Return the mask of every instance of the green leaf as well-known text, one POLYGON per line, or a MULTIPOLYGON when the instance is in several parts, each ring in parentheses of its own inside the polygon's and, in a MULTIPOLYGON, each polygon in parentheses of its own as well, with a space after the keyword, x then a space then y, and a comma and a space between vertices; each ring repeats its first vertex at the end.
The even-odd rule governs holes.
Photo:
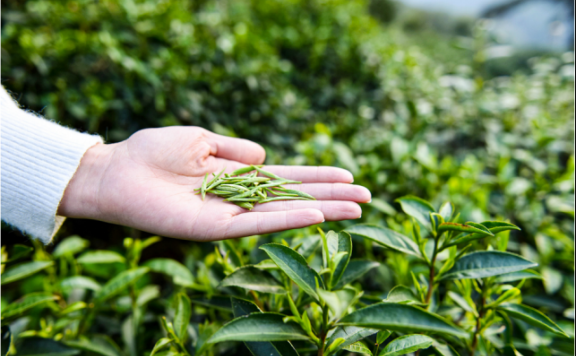
MULTIPOLYGON (((511 230, 520 230, 518 227, 512 224, 504 222, 492 221, 484 221, 481 225, 488 229, 494 235, 500 232, 511 230)), ((470 242, 471 241, 483 238, 489 236, 484 233, 468 233, 459 236, 444 246, 443 249, 451 246, 470 242)))
POLYGON ((466 332, 451 324, 442 318, 417 307, 412 305, 389 303, 376 303, 369 306, 358 310, 346 316, 339 321, 336 325, 348 325, 372 328, 383 330, 390 330, 404 332, 424 332, 448 334, 463 338, 469 336, 466 332))
POLYGON ((211 296, 210 298, 203 296, 195 296, 190 298, 192 303, 200 305, 206 307, 220 310, 228 312, 232 311, 231 306, 230 297, 226 296, 211 296))
POLYGON ((187 330, 190 320, 192 313, 191 304, 190 300, 187 295, 183 293, 179 293, 176 298, 177 298, 177 304, 176 311, 173 324, 176 334, 181 341, 184 342, 186 341, 188 335, 187 330))
POLYGON ((405 213, 413 217, 422 225, 429 230, 431 230, 430 213, 435 212, 434 208, 426 201, 417 197, 411 196, 406 196, 395 200, 400 203, 402 208, 405 213))
POLYGON ((451 220, 454 210, 454 206, 449 202, 445 202, 441 207, 439 211, 439 214, 443 217, 444 221, 448 222, 449 221, 451 220))
POLYGON ((398 356, 403 355, 417 351, 417 350, 429 348, 433 344, 434 340, 428 336, 424 335, 414 334, 416 335, 406 335, 398 338, 389 343, 379 354, 379 356, 398 356))
POLYGON ((53 261, 31 261, 33 262, 28 262, 17 265, 8 269, 2 274, 1 279, 1 286, 24 278, 34 274, 49 267, 53 265, 53 261))
POLYGON ((341 348, 351 352, 369 355, 371 356, 373 355, 370 349, 361 341, 358 341, 354 343, 341 348))
POLYGON ((125 258, 121 255, 117 253, 112 251, 102 250, 96 250, 94 251, 88 251, 81 255, 77 260, 78 263, 85 264, 97 264, 120 263, 125 263, 125 258))
POLYGON ((149 268, 145 267, 140 267, 140 268, 124 271, 119 274, 106 283, 96 294, 95 297, 97 301, 102 302, 106 300, 127 289, 129 285, 137 280, 144 275, 149 272, 149 268))
POLYGON ((18 348, 17 356, 70 356, 79 354, 81 351, 67 346, 59 342, 52 339, 43 338, 35 337, 27 338, 26 337, 26 341, 18 348))
POLYGON ((89 245, 89 241, 79 237, 75 235, 67 238, 63 240, 57 245, 52 254, 53 258, 58 258, 67 255, 73 255, 78 253, 86 249, 89 245))
POLYGON ((308 294, 318 301, 319 297, 316 291, 316 285, 318 282, 322 288, 323 286, 323 282, 317 272, 310 268, 303 257, 295 251, 283 245, 274 243, 271 243, 260 246, 260 249, 264 250, 278 266, 291 279, 306 293, 308 294))
POLYGON ((67 314, 80 310, 87 308, 88 306, 89 305, 82 301, 78 301, 67 305, 67 307, 59 312, 60 315, 64 315, 67 314))
POLYGON ((241 255, 234 244, 231 240, 225 240, 223 241, 219 241, 220 247, 220 248, 223 252, 222 256, 223 255, 228 255, 228 259, 230 260, 231 264, 234 268, 238 268, 243 266, 241 255))
POLYGON ((390 204, 383 200, 378 198, 372 198, 372 201, 368 204, 371 206, 375 208, 381 212, 388 215, 393 216, 396 214, 396 211, 390 204))
MULTIPOLYGON (((320 244, 321 240, 320 235, 310 235, 312 236, 307 236, 301 240, 302 242, 301 246, 298 249, 298 253, 299 253, 306 259, 308 259, 316 250, 320 244)), ((273 266, 277 267, 275 264, 273 266)))
POLYGON ((472 222, 468 222, 464 224, 455 223, 451 222, 444 222, 439 225, 438 231, 457 231, 462 232, 475 233, 486 236, 493 236, 493 233, 487 228, 480 224, 472 222))
POLYGON ((419 249, 416 243, 410 238, 390 229, 372 225, 355 225, 345 229, 346 232, 369 239, 381 245, 397 251, 421 257, 419 249))
POLYGON ((166 258, 157 258, 148 261, 143 265, 147 267, 151 270, 158 273, 162 273, 169 276, 173 278, 173 284, 180 285, 186 287, 191 287, 194 283, 194 278, 190 270, 182 264, 174 259, 166 258))
POLYGON ((266 270, 277 270, 279 269, 272 259, 266 259, 253 266, 259 269, 266 270))
POLYGON ((477 312, 472 305, 470 305, 466 299, 462 296, 452 291, 448 291, 447 296, 465 311, 473 313, 475 315, 477 315, 477 312))
POLYGON ((209 343, 215 343, 227 341, 274 341, 297 340, 306 340, 309 338, 299 325, 290 321, 285 324, 283 320, 285 315, 274 313, 254 313, 247 316, 237 318, 228 323, 221 328, 210 338, 209 343))
POLYGON ((150 355, 150 356, 154 356, 157 352, 166 347, 171 343, 172 343, 172 340, 168 338, 160 338, 156 343, 150 355))
POLYGON ((6 261, 2 261, 2 264, 4 264, 18 260, 27 256, 34 250, 32 247, 24 245, 16 244, 12 246, 9 256, 11 257, 6 261))
POLYGON ((411 289, 407 287, 402 285, 398 285, 389 292, 387 297, 386 302, 391 302, 405 304, 423 304, 421 300, 418 297, 411 289))
MULTIPOLYGON (((247 342, 245 343, 247 347, 254 356, 298 356, 298 354, 292 345, 289 341, 277 341, 275 342, 247 342)), ((252 313, 257 313, 261 312, 255 304, 249 301, 233 297, 231 298, 233 313, 235 318, 248 315, 252 313)))
POLYGON ((349 262, 352 252, 352 242, 351 237, 348 233, 344 232, 340 232, 338 235, 338 247, 337 254, 344 253, 346 254, 340 259, 338 261, 334 260, 335 265, 333 274, 330 282, 332 290, 336 286, 344 273, 349 262))
POLYGON ((351 289, 345 289, 336 291, 317 290, 321 298, 328 306, 330 310, 337 319, 346 311, 353 301, 357 294, 355 290, 351 289))
POLYGON ((337 347, 335 348, 334 352, 336 352, 343 348, 378 332, 378 329, 373 329, 360 327, 350 326, 338 326, 334 332, 326 343, 327 345, 331 345, 336 339, 341 338, 345 339, 345 341, 337 347))
POLYGON ((527 260, 520 256, 506 252, 498 251, 482 251, 466 255, 457 261, 452 268, 441 277, 441 280, 484 278, 523 270, 537 266, 537 264, 527 260))
POLYGON ((370 270, 379 266, 379 263, 377 262, 366 260, 350 260, 350 261, 341 278, 338 283, 333 289, 342 289, 345 285, 350 283, 362 276, 370 270))
POLYGON ((1 317, 2 319, 22 314, 25 311, 37 306, 56 300, 58 298, 55 296, 47 293, 41 292, 33 293, 26 295, 18 300, 4 307, 1 313, 1 317))
POLYGON ((139 306, 143 306, 144 305, 150 301, 159 297, 160 295, 160 291, 158 286, 154 285, 148 285, 140 290, 138 294, 138 296, 136 300, 136 304, 139 306))
POLYGON ((12 337, 9 326, 5 325, 1 327, 0 343, 1 345, 1 356, 6 356, 9 350, 12 341, 12 337))
POLYGON ((72 340, 64 342, 66 345, 80 350, 105 356, 117 356, 121 355, 119 351, 104 337, 96 338, 91 340, 84 338, 77 340, 72 340))
POLYGON ((498 306, 497 309, 506 312, 510 317, 522 320, 529 324, 565 337, 569 336, 555 323, 545 315, 536 309, 525 305, 508 303, 498 306))
POLYGON ((228 276, 220 283, 219 287, 226 287, 231 286, 243 288, 250 290, 254 290, 266 293, 278 294, 282 294, 286 293, 282 284, 281 284, 273 277, 268 273, 264 272, 253 266, 245 266, 238 269, 228 276))
POLYGON ((379 331, 376 337, 376 344, 380 345, 383 344, 392 333, 391 331, 387 330, 382 330, 380 331, 379 331))
POLYGON ((91 290, 96 291, 100 290, 101 286, 93 279, 88 277, 82 276, 71 276, 73 277, 68 277, 60 281, 60 286, 63 290, 80 289, 87 289, 91 290))
POLYGON ((516 281, 524 279, 542 279, 542 276, 537 272, 533 270, 522 270, 524 271, 520 271, 504 274, 499 276, 495 278, 495 282, 498 283, 507 283, 516 281))

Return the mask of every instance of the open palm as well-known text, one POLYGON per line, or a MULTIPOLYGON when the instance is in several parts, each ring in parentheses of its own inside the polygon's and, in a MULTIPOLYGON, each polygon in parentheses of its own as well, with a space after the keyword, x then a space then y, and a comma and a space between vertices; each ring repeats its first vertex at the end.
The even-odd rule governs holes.
POLYGON ((348 171, 333 167, 279 166, 266 166, 266 169, 284 178, 300 181, 304 183, 285 187, 304 191, 314 196, 316 201, 291 200, 258 204, 250 211, 246 210, 215 196, 208 194, 204 200, 194 193, 194 189, 200 187, 205 174, 219 171, 225 168, 227 173, 250 164, 261 164, 265 158, 265 152, 262 147, 251 141, 221 136, 197 127, 171 127, 167 128, 141 130, 122 143, 107 145, 97 145, 87 151, 76 174, 67 187, 59 209, 59 214, 71 217, 90 218, 124 225, 165 236, 197 240, 215 240, 260 234, 308 226, 328 220, 356 219, 362 214, 357 202, 368 202, 371 198, 369 191, 363 187, 349 184, 354 179, 348 171))

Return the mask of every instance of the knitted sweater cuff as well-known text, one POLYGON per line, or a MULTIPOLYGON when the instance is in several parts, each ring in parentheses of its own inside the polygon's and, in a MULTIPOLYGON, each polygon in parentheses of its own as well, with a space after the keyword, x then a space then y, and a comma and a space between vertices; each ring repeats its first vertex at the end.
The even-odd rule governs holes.
POLYGON ((57 214, 58 207, 68 183, 72 178, 85 152, 92 146, 103 141, 99 136, 84 134, 62 126, 19 108, 17 104, 2 87, 0 91, 1 119, 1 210, 2 220, 29 235, 40 240, 46 244, 50 242, 66 218, 57 214))

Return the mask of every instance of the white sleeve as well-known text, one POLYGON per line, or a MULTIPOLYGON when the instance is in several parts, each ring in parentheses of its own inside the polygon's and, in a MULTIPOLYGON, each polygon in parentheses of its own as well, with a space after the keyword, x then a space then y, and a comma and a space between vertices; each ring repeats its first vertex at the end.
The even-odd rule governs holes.
POLYGON ((46 244, 50 242, 66 218, 57 214, 57 209, 68 183, 73 176, 85 152, 92 146, 103 142, 100 136, 85 134, 65 127, 19 108, 17 104, 3 88, 0 88, 1 154, 1 219, 32 237, 39 239, 46 244))

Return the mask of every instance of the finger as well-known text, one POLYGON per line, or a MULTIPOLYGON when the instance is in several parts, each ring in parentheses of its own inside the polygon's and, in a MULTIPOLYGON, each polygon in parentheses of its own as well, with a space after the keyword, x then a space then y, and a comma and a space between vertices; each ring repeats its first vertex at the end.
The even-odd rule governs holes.
POLYGON ((303 184, 291 184, 283 185, 282 187, 289 189, 301 191, 309 194, 318 200, 335 200, 352 201, 360 203, 366 203, 371 201, 371 194, 369 190, 363 186, 339 183, 318 183, 314 184, 308 183, 303 184))
POLYGON ((335 221, 353 219, 357 219, 361 217, 362 211, 360 207, 357 203, 346 201, 313 201, 291 200, 287 200, 285 201, 279 201, 262 204, 256 204, 252 211, 257 212, 291 211, 296 211, 304 209, 316 209, 322 212, 325 219, 329 221, 335 221))
POLYGON ((237 215, 231 218, 227 226, 227 230, 222 236, 226 238, 244 237, 253 235, 271 233, 285 230, 301 228, 324 222, 324 216, 319 210, 313 209, 302 209, 300 210, 268 212, 249 212, 237 215))
POLYGON ((283 178, 301 181, 304 183, 353 183, 353 175, 348 171, 342 168, 323 166, 265 166, 264 169, 283 178))
POLYGON ((248 164, 261 164, 265 159, 266 154, 264 148, 257 143, 244 139, 228 137, 208 132, 207 135, 208 142, 211 146, 213 155, 217 157, 248 164))

